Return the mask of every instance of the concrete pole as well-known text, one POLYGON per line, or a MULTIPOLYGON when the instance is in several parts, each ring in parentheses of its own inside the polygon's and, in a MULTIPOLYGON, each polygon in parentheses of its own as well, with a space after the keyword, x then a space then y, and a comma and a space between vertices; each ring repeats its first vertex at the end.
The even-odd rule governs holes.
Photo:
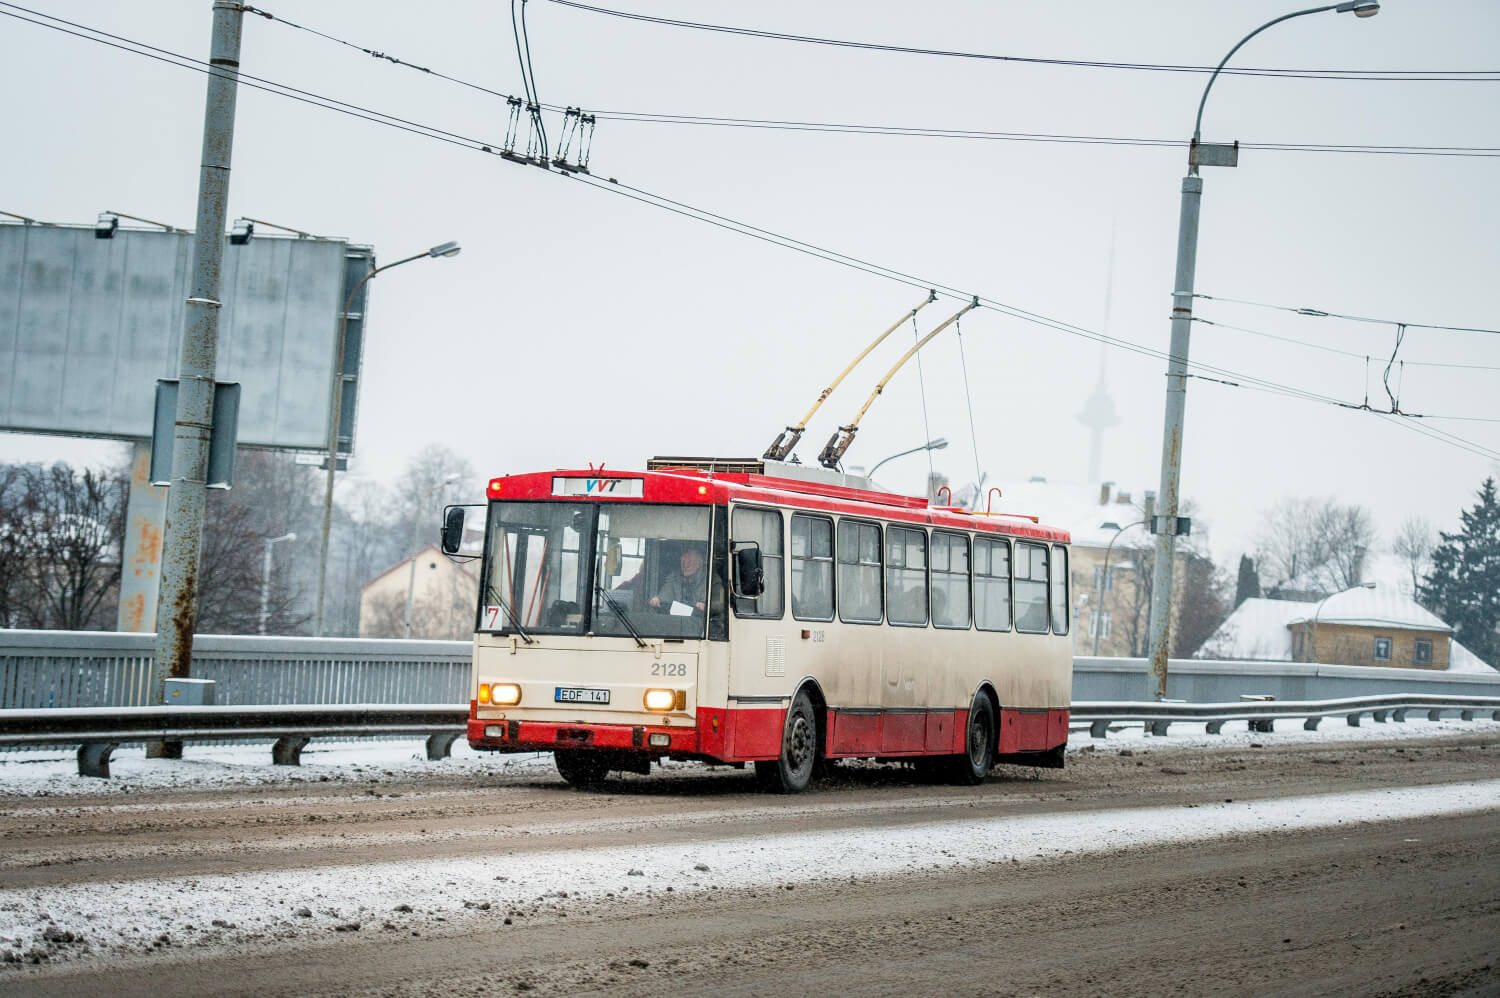
POLYGON ((150 485, 150 444, 146 440, 133 443, 131 478, 126 515, 127 522, 116 629, 122 632, 143 633, 153 631, 156 623, 163 527, 167 501, 167 488, 150 485))
POLYGON ((1160 516, 1156 518, 1156 547, 1148 631, 1153 665, 1146 695, 1157 700, 1166 696, 1176 529, 1179 506, 1182 440, 1184 419, 1202 180, 1200 176, 1190 175, 1183 179, 1172 315, 1160 481, 1160 516))
POLYGON ((1165 411, 1160 490, 1162 515, 1155 520, 1157 539, 1149 629, 1152 665, 1147 694, 1156 699, 1165 698, 1170 644, 1172 589, 1179 495, 1182 434, 1185 411, 1186 383, 1202 182, 1197 172, 1200 161, 1210 165, 1233 166, 1237 161, 1237 144, 1233 156, 1200 159, 1201 124, 1208 94, 1227 62, 1251 39, 1272 26, 1297 17, 1331 11, 1354 13, 1360 19, 1379 13, 1379 0, 1347 0, 1343 2, 1295 11, 1270 20, 1242 38, 1222 59, 1205 85, 1198 108, 1189 154, 1189 175, 1183 179, 1165 411))
POLYGON ((164 703, 164 680, 190 675, 192 640, 195 631, 203 513, 215 385, 220 286, 241 39, 242 6, 230 0, 214 0, 210 72, 208 79, 192 272, 180 359, 171 482, 168 494, 151 695, 154 703, 164 703))

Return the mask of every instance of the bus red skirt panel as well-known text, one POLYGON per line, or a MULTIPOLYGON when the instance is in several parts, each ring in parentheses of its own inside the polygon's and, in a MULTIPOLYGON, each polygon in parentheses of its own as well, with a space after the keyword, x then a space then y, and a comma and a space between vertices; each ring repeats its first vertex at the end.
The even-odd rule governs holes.
MULTIPOLYGON (((475 715, 477 705, 472 704, 467 729, 468 742, 476 749, 508 751, 550 751, 560 748, 638 751, 709 758, 726 762, 770 760, 779 757, 786 710, 778 708, 734 709, 698 708, 695 726, 644 725, 479 719, 475 715)), ((903 710, 829 708, 826 720, 828 758, 957 754, 963 752, 968 710, 903 710)), ((1001 708, 998 754, 1041 752, 1066 744, 1069 710, 1001 708)))

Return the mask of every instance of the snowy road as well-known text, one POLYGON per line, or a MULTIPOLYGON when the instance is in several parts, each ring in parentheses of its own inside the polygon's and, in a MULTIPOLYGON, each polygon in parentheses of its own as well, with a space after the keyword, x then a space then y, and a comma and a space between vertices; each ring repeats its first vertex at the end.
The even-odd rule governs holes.
POLYGON ((1395 742, 1242 735, 1236 738, 1132 739, 1077 745, 1062 773, 1004 768, 977 790, 925 785, 896 767, 843 767, 818 792, 792 799, 758 796, 744 773, 693 768, 616 782, 599 794, 566 790, 543 761, 464 757, 428 767, 387 756, 288 771, 200 761, 200 790, 130 761, 104 791, 49 772, 46 763, 0 762, 0 955, 0 994, 434 994, 713 991, 760 994, 819 989, 855 993, 1072 994, 1206 991, 1205 972, 1222 993, 1500 994, 1500 724, 1406 724, 1395 742))

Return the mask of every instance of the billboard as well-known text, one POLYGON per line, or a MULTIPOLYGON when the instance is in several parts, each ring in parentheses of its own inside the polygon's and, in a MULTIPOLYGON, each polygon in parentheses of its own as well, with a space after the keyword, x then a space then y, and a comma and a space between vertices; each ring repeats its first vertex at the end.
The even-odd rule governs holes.
MULTIPOLYGON (((118 228, 111 238, 97 238, 93 227, 0 223, 0 430, 126 439, 150 439, 157 379, 177 377, 192 249, 192 233, 118 228)), ((239 441, 240 445, 325 451, 342 312, 349 292, 374 266, 373 250, 334 239, 256 236, 243 245, 226 245, 223 263, 216 380, 241 384, 239 441)), ((351 307, 344 352, 340 452, 352 451, 366 286, 351 307)))

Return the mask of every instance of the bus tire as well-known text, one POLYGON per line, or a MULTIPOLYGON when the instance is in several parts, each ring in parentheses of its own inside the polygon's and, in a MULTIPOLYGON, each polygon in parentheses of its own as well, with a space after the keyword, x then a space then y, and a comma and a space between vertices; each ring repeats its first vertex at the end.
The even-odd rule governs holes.
POLYGON ((994 709, 988 697, 982 692, 975 696, 969 712, 965 739, 966 751, 953 758, 951 771, 953 782, 962 785, 977 785, 985 780, 994 763, 996 742, 996 719, 994 709))
POLYGON ((554 753, 555 764, 559 774, 569 785, 582 788, 594 786, 603 781, 607 772, 607 759, 597 751, 573 749, 556 749, 554 753))
POLYGON ((785 718, 781 753, 779 759, 755 762, 757 777, 763 789, 777 793, 797 793, 805 790, 810 783, 818 760, 818 735, 816 718, 811 699, 805 690, 797 693, 785 718))

